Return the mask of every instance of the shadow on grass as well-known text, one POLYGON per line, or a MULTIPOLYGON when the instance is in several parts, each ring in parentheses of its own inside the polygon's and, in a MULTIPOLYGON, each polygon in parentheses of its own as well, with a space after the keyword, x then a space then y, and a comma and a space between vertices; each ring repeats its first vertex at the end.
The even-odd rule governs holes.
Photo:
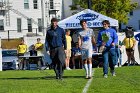
POLYGON ((54 76, 48 76, 46 77, 24 77, 12 78, 0 78, 2 80, 7 80, 5 79, 14 80, 34 80, 45 79, 49 79, 47 80, 51 79, 55 79, 54 76))
POLYGON ((63 76, 63 78, 85 78, 85 76, 63 76))
MULTIPOLYGON (((47 80, 51 80, 55 79, 55 76, 46 76, 44 77, 25 77, 11 78, 0 78, 0 80, 39 80, 41 79, 44 80, 42 79, 47 80)), ((74 78, 72 79, 77 78, 85 78, 85 76, 63 76, 63 79, 71 79, 74 78)))

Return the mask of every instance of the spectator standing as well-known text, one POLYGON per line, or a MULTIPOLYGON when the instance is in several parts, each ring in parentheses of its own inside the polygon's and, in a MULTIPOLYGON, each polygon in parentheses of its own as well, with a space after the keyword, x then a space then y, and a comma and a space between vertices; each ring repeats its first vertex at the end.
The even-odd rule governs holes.
POLYGON ((37 38, 37 43, 33 46, 35 46, 35 50, 39 53, 37 54, 42 54, 43 50, 43 43, 42 43, 40 38, 37 38))
POLYGON ((66 70, 71 70, 69 66, 71 54, 71 43, 72 39, 70 35, 70 30, 67 29, 66 32, 66 41, 67 45, 66 54, 66 61, 65 59, 66 65, 66 70))
POLYGON ((92 46, 93 43, 95 47, 96 45, 95 38, 94 37, 94 33, 92 29, 88 28, 87 29, 87 24, 86 20, 82 20, 81 19, 80 24, 82 28, 82 29, 79 33, 78 42, 79 46, 82 50, 82 58, 84 66, 86 73, 86 79, 88 79, 92 78, 92 61, 93 47, 92 48, 93 44, 92 46))
MULTIPOLYGON (((27 51, 27 45, 25 44, 23 39, 22 39, 20 44, 19 44, 17 48, 17 52, 18 56, 24 56, 24 55, 27 51)), ((19 69, 27 69, 26 68, 26 64, 25 60, 18 57, 20 62, 19 63, 19 69), (24 68, 23 67, 24 64, 24 68)))
MULTIPOLYGON (((43 43, 42 43, 40 38, 37 38, 37 43, 33 46, 35 46, 35 50, 37 51, 37 56, 42 56, 42 59, 44 55, 43 54, 43 47, 44 47, 43 43)), ((41 64, 43 66, 45 66, 45 64, 40 58, 41 64)))
POLYGON ((121 45, 116 45, 116 60, 117 64, 116 62, 116 67, 119 67, 117 66, 121 67, 122 63, 122 56, 121 45))
POLYGON ((134 54, 134 50, 136 43, 136 41, 134 37, 130 37, 130 38, 125 37, 123 41, 123 43, 126 49, 126 53, 128 58, 127 62, 128 60, 128 66, 131 64, 135 65, 134 64, 135 60, 134 54), (131 63, 130 62, 131 60, 131 63))
POLYGON ((100 31, 99 31, 98 35, 97 42, 99 45, 104 47, 104 49, 102 53, 103 57, 103 71, 104 75, 103 73, 104 78, 107 78, 108 76, 108 64, 109 62, 110 69, 112 76, 116 76, 115 72, 115 68, 114 68, 116 64, 116 58, 115 45, 116 45, 118 41, 118 37, 115 30, 111 28, 110 27, 110 22, 108 20, 104 20, 102 23, 104 29, 100 31))
POLYGON ((138 46, 139 56, 139 60, 140 58, 140 33, 139 33, 135 35, 135 38, 138 42, 138 46))
POLYGON ((62 79, 64 67, 65 61, 65 51, 67 48, 66 43, 66 39, 64 30, 58 26, 58 22, 56 18, 52 18, 51 21, 51 28, 47 31, 45 43, 46 49, 46 51, 49 51, 51 59, 52 59, 52 62, 54 66, 54 70, 56 74, 56 79, 62 79))
MULTIPOLYGON (((78 41, 78 34, 79 36, 78 31, 73 31, 72 36, 72 45, 76 45, 76 44, 78 41)), ((71 46, 74 47, 76 46, 71 46)))

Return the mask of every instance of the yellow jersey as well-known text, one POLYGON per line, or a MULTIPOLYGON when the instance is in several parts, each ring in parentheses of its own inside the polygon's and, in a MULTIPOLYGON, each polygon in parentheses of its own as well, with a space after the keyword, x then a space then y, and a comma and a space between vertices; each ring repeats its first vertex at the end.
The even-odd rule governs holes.
POLYGON ((40 43, 36 43, 35 45, 35 49, 38 51, 43 51, 43 45, 40 41, 40 43))
POLYGON ((134 37, 130 38, 126 38, 126 36, 123 41, 124 46, 127 48, 132 48, 136 41, 134 37))
POLYGON ((25 44, 21 44, 19 45, 18 45, 17 49, 18 53, 22 53, 23 55, 27 50, 27 45, 25 44))
POLYGON ((67 49, 71 49, 71 43, 72 39, 71 36, 66 35, 66 37, 67 49))

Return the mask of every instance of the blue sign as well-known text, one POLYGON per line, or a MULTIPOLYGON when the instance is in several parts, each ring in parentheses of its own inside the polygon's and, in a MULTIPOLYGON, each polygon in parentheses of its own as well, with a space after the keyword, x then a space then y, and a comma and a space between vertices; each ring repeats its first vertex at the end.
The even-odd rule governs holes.
MULTIPOLYGON (((102 22, 87 22, 87 26, 90 27, 102 27, 102 22)), ((71 27, 69 28, 73 27, 76 28, 80 27, 80 23, 65 23, 65 25, 67 28, 71 27)))
POLYGON ((82 20, 83 19, 87 21, 92 21, 98 18, 100 16, 95 14, 89 13, 85 13, 87 14, 83 14, 81 15, 76 17, 76 19, 82 20))
POLYGON ((91 22, 87 22, 87 26, 90 26, 88 27, 92 26, 92 23, 91 22))
POLYGON ((66 27, 80 27, 80 23, 65 23, 66 27))

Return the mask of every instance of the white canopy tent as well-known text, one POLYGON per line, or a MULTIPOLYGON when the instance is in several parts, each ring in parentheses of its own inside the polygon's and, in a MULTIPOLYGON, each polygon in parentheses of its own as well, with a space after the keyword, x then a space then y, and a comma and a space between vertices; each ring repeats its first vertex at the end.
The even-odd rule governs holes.
MULTIPOLYGON (((105 20, 109 20, 110 24, 110 26, 114 27, 118 27, 118 20, 111 18, 101 14, 89 9, 86 9, 78 13, 63 20, 58 22, 58 25, 64 29, 77 29, 81 28, 80 24, 80 20, 84 19, 87 20, 87 26, 91 28, 96 27, 102 27, 102 21, 105 20)), ((122 64, 123 64, 127 61, 127 57, 125 49, 125 47, 122 47, 124 51, 122 54, 122 64)), ((138 47, 136 44, 135 48, 136 46, 135 54, 135 58, 138 63, 139 64, 140 64, 140 60, 138 55, 138 51, 137 47, 138 47)), ((125 34, 122 35, 121 33, 120 33, 118 33, 118 37, 121 42, 124 38, 125 36, 125 34)))
POLYGON ((63 28, 66 29, 76 29, 81 28, 80 24, 80 20, 84 19, 87 20, 87 26, 90 27, 102 27, 102 21, 105 20, 109 20, 110 21, 110 25, 116 27, 118 27, 118 20, 111 18, 101 14, 89 9, 86 9, 78 13, 63 20, 58 22, 58 25, 63 28))

